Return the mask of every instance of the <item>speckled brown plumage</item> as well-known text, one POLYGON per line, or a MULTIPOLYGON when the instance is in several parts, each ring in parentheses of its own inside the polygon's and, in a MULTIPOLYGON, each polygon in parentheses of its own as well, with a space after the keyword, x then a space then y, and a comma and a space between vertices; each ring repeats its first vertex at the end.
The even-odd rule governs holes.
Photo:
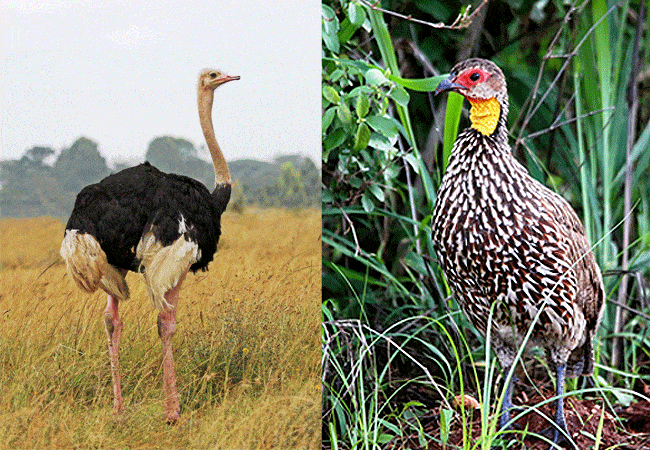
MULTIPOLYGON (((551 366, 557 369, 559 395, 563 393, 564 376, 574 377, 593 373, 592 339, 600 322, 604 301, 602 277, 579 219, 571 207, 563 198, 529 176, 525 168, 514 159, 507 141, 506 121, 508 110, 506 82, 501 70, 492 62, 474 58, 459 63, 452 70, 450 78, 442 82, 436 92, 455 91, 465 96, 476 110, 471 113, 472 126, 459 134, 439 190, 433 217, 433 242, 442 269, 457 300, 472 323, 485 335, 491 305, 495 303, 491 334, 491 344, 504 370, 512 366, 518 348, 539 310, 543 308, 528 344, 544 348, 551 366), (483 111, 484 102, 490 99, 497 100, 488 112, 483 111)), ((511 385, 506 390, 501 426, 508 427, 511 385)), ((556 423, 566 431, 561 401, 557 407, 556 423)), ((556 429, 553 433, 554 442, 562 441, 563 434, 556 429)))

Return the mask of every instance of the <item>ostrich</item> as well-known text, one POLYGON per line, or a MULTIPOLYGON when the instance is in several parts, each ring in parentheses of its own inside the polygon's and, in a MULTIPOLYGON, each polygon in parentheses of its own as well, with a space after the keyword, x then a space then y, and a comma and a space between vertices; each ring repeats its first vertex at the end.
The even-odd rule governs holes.
POLYGON ((127 271, 142 272, 152 304, 159 311, 157 326, 163 349, 163 388, 166 399, 165 415, 168 423, 174 423, 180 418, 171 340, 176 330, 176 310, 180 289, 188 271, 206 270, 214 255, 220 234, 220 218, 228 203, 231 193, 231 181, 228 167, 215 137, 211 114, 214 92, 216 87, 241 77, 226 75, 217 70, 206 69, 201 72, 198 83, 198 107, 201 126, 213 161, 215 172, 215 189, 211 194, 202 183, 188 177, 161 172, 147 162, 111 175, 96 184, 87 186, 78 195, 66 228, 60 252, 65 261, 68 275, 85 291, 91 293, 101 287, 108 295, 104 315, 110 359, 114 399, 114 414, 122 413, 123 405, 118 358, 119 340, 123 325, 118 312, 120 301, 129 299, 129 291, 125 278, 127 271))

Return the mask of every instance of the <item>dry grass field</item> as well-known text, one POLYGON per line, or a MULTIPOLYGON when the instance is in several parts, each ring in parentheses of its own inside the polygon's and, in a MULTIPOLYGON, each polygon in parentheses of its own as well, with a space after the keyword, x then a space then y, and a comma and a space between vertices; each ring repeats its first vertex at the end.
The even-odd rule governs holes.
POLYGON ((178 330, 173 340, 182 418, 177 426, 168 426, 163 419, 161 348, 156 329, 156 312, 150 304, 141 275, 130 273, 127 278, 133 297, 120 305, 124 324, 120 352, 125 414, 113 417, 111 379, 103 317, 106 298, 102 292, 89 295, 78 289, 65 273, 58 251, 65 225, 53 218, 0 220, 0 448, 83 448, 294 449, 320 448, 321 436, 320 346, 321 224, 320 210, 295 212, 272 210, 240 214, 226 213, 223 218, 223 233, 217 254, 209 272, 188 275, 182 290, 177 319, 178 330))

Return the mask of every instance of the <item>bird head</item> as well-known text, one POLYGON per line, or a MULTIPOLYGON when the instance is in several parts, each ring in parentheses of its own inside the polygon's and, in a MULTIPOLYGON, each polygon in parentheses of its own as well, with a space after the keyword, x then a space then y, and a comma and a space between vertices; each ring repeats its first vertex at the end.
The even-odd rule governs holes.
POLYGON ((497 65, 490 61, 477 58, 471 58, 455 65, 452 69, 449 77, 441 82, 435 91, 435 95, 448 91, 456 92, 464 96, 471 103, 470 118, 473 127, 485 135, 493 135, 502 114, 507 115, 508 103, 506 83, 503 73, 497 65))
POLYGON ((219 70, 211 69, 205 69, 200 73, 199 80, 199 86, 204 89, 215 90, 219 86, 233 80, 238 80, 241 78, 238 76, 230 76, 223 73, 219 70))

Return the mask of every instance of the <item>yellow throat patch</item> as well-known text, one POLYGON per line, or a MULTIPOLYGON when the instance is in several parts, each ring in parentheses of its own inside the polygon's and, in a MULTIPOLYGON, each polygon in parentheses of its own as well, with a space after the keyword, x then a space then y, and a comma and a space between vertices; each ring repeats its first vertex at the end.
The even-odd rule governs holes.
POLYGON ((488 136, 493 134, 497 126, 501 111, 499 102, 494 97, 487 100, 472 99, 468 99, 471 105, 470 114, 471 127, 477 130, 484 135, 488 136))

